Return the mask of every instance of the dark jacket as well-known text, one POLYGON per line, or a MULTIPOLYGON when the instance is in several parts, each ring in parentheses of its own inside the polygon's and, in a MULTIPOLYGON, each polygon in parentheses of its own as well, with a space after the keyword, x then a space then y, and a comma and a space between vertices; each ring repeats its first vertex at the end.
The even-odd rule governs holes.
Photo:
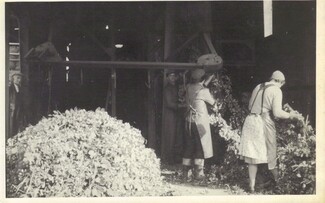
POLYGON ((24 115, 24 110, 23 99, 21 91, 21 89, 17 92, 14 85, 12 83, 9 87, 9 134, 8 138, 13 136, 17 134, 19 130, 23 127, 24 115))

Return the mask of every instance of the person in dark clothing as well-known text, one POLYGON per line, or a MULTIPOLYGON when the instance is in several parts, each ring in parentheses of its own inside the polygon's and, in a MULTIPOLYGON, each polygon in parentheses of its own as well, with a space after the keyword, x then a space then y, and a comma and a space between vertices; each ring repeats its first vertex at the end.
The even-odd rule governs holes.
POLYGON ((7 139, 15 135, 20 131, 24 124, 24 108, 21 88, 22 74, 19 72, 14 72, 11 77, 11 83, 9 87, 9 132, 6 139, 7 139))
POLYGON ((184 106, 179 102, 178 93, 179 89, 176 83, 178 76, 175 71, 169 70, 167 73, 167 83, 165 87, 164 96, 164 112, 162 129, 161 146, 161 158, 162 162, 170 164, 174 164, 181 160, 181 153, 179 149, 182 145, 181 141, 182 135, 179 129, 182 119, 180 112, 184 106))

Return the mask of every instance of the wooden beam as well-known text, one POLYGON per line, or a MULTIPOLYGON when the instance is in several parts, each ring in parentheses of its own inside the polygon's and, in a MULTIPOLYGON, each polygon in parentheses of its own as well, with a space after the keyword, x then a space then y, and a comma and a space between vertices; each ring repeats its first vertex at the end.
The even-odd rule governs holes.
POLYGON ((273 34, 273 17, 272 4, 272 0, 263 0, 263 9, 264 31, 264 37, 267 37, 273 34))
POLYGON ((111 107, 112 105, 111 112, 111 116, 115 117, 116 115, 116 81, 117 77, 116 74, 116 70, 117 69, 113 68, 111 70, 111 92, 112 90, 111 95, 112 95, 111 100, 112 98, 111 103, 111 107))
POLYGON ((170 54, 169 55, 165 61, 169 61, 170 60, 174 58, 172 57, 174 57, 185 48, 196 38, 199 36, 200 32, 197 32, 191 36, 190 37, 189 39, 185 41, 182 45, 173 52, 170 54))
MULTIPOLYGON (((124 69, 148 69, 152 70, 157 69, 155 70, 162 69, 174 69, 183 70, 199 68, 203 68, 203 66, 195 63, 188 63, 166 62, 142 62, 136 61, 138 62, 122 61, 65 61, 55 62, 35 61, 30 61, 34 63, 45 64, 53 64, 53 65, 65 67, 66 66, 81 66, 89 68, 109 68, 124 69)), ((218 66, 215 70, 219 70, 218 66)), ((213 68, 213 66, 209 67, 207 68, 213 68)))
POLYGON ((203 36, 204 34, 204 38, 207 45, 211 53, 216 54, 217 54, 217 53, 212 42, 210 33, 204 33, 203 36))

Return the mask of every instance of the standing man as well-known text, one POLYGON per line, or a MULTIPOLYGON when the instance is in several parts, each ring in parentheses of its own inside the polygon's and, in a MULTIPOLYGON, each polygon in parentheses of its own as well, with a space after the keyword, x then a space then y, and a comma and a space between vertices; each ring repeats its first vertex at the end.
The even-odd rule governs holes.
POLYGON ((161 158, 162 162, 166 163, 171 164, 177 163, 177 157, 182 155, 176 153, 180 150, 176 149, 177 141, 181 139, 182 135, 177 133, 180 131, 178 130, 179 124, 182 120, 180 115, 181 109, 184 106, 179 103, 178 93, 179 89, 176 83, 178 77, 175 70, 167 70, 167 85, 165 86, 164 97, 163 95, 164 100, 164 104, 163 109, 164 113, 162 130, 161 145, 161 158))
POLYGON ((16 71, 12 73, 11 79, 11 83, 9 87, 9 137, 7 137, 7 139, 15 135, 20 131, 24 124, 24 109, 22 93, 21 89, 22 75, 20 72, 16 71))
POLYGON ((210 75, 205 81, 205 71, 202 69, 196 69, 191 72, 192 83, 187 86, 186 95, 187 112, 186 123, 185 147, 182 164, 183 164, 183 181, 186 181, 188 176, 188 172, 191 168, 194 160, 194 178, 198 180, 203 180, 205 177, 204 170, 204 159, 211 158, 213 155, 213 150, 209 117, 207 105, 214 106, 216 103, 216 101, 211 94, 208 88, 204 87, 214 78, 214 75, 210 75))
POLYGON ((241 157, 248 165, 249 181, 250 179, 249 187, 251 192, 255 192, 255 182, 258 165, 259 164, 267 163, 276 183, 278 182, 278 174, 276 158, 276 129, 273 117, 283 119, 293 119, 295 118, 300 119, 301 115, 295 112, 288 113, 282 110, 282 93, 281 88, 285 83, 285 78, 283 73, 279 71, 274 71, 269 82, 262 83, 255 87, 250 98, 249 105, 250 114, 246 118, 243 126, 239 150, 241 157))

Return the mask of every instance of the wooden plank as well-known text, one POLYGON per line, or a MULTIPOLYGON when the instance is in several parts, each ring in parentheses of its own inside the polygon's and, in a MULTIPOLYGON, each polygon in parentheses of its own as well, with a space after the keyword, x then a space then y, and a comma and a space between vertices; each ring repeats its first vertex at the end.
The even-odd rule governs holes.
POLYGON ((148 70, 148 95, 147 100, 148 98, 148 104, 147 108, 148 112, 148 147, 154 149, 158 148, 157 147, 157 142, 156 123, 156 117, 157 115, 155 113, 155 99, 154 94, 155 89, 154 78, 154 70, 148 70))
POLYGON ((111 116, 114 117, 116 116, 116 78, 117 80, 116 74, 116 70, 117 69, 113 68, 110 70, 112 71, 111 74, 111 97, 112 95, 111 99, 112 99, 111 103, 112 107, 111 116))
POLYGON ((210 33, 206 33, 202 34, 204 35, 205 42, 206 42, 209 49, 211 53, 216 54, 217 54, 216 50, 215 49, 213 43, 212 45, 211 37, 210 33))
POLYGON ((273 17, 272 4, 272 0, 263 0, 263 7, 264 31, 264 37, 267 37, 273 34, 273 17))
MULTIPOLYGON (((175 69, 182 70, 199 68, 203 68, 203 66, 195 63, 188 63, 166 62, 142 62, 138 61, 134 62, 126 61, 65 61, 57 62, 33 61, 29 61, 31 62, 41 64, 52 64, 54 65, 63 67, 68 66, 82 66, 88 68, 113 68, 120 69, 122 68, 129 69, 175 69)), ((215 70, 219 70, 218 66, 215 70)), ((213 68, 213 66, 210 67, 213 68)))
MULTIPOLYGON (((175 3, 173 2, 167 2, 165 14, 165 31, 164 50, 164 61, 167 61, 168 56, 169 56, 172 49, 173 43, 174 30, 175 22, 174 18, 176 11, 175 7, 176 7, 175 3)), ((165 135, 165 128, 164 130, 165 123, 165 119, 166 114, 164 106, 166 105, 165 98, 165 87, 167 83, 166 73, 167 71, 166 66, 164 70, 163 83, 163 95, 162 100, 163 98, 162 105, 163 105, 162 112, 162 119, 161 126, 162 126, 161 137, 162 139, 165 135)), ((164 151, 162 148, 162 144, 163 142, 161 140, 160 152, 164 151)), ((161 157, 164 157, 163 153, 161 153, 161 157)), ((165 161, 167 160, 163 160, 161 161, 165 161)))

